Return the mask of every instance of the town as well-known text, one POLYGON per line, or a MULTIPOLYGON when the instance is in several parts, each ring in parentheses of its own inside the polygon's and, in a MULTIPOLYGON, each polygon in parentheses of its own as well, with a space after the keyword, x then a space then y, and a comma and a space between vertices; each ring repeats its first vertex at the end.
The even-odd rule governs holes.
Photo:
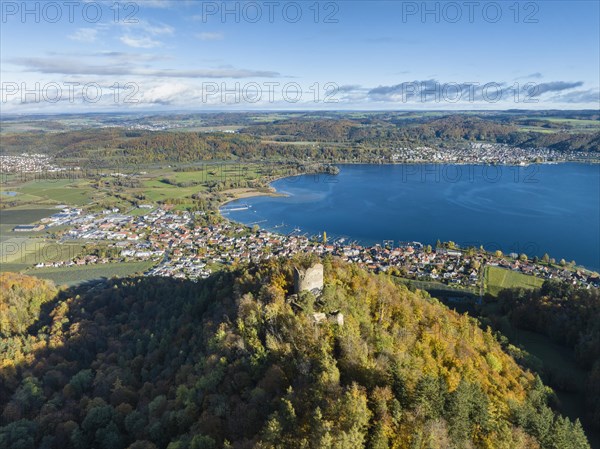
POLYGON ((52 157, 45 154, 33 153, 23 153, 19 155, 0 155, 0 173, 4 174, 13 173, 54 173, 63 171, 66 169, 55 164, 52 157))
POLYGON ((392 149, 392 154, 389 162, 398 163, 426 163, 483 164, 525 165, 527 164, 561 162, 573 161, 590 162, 597 161, 597 157, 594 153, 557 151, 546 148, 524 148, 498 143, 480 143, 472 142, 468 145, 441 149, 424 146, 409 148, 405 147, 392 149))
MULTIPOLYGON (((471 142, 468 146, 460 145, 451 147, 437 148, 426 146, 390 148, 388 155, 375 156, 367 155, 360 159, 355 159, 332 161, 326 161, 331 164, 358 163, 419 164, 458 164, 522 166, 543 163, 576 162, 598 163, 598 154, 580 151, 558 151, 545 148, 522 148, 504 144, 492 143, 479 143, 471 142)), ((108 174, 112 172, 118 172, 126 167, 122 166, 114 167, 81 167, 68 164, 61 165, 60 160, 46 154, 25 153, 18 155, 0 155, 0 173, 21 175, 36 174, 36 178, 42 179, 46 176, 50 179, 61 177, 79 178, 87 176, 94 172, 108 174)), ((213 132, 213 130, 207 130, 203 132, 213 132)))
POLYGON ((208 222, 205 212, 181 212, 167 206, 158 207, 143 203, 138 209, 145 212, 140 215, 121 213, 117 208, 96 213, 86 213, 81 209, 64 206, 62 211, 29 226, 63 229, 56 233, 59 243, 77 242, 95 245, 105 251, 93 251, 67 260, 37 263, 36 268, 117 263, 140 260, 152 260, 156 264, 144 274, 150 276, 164 276, 194 280, 206 278, 223 266, 278 257, 289 257, 297 253, 313 253, 320 256, 331 255, 377 272, 386 272, 408 280, 433 281, 477 292, 481 284, 485 266, 494 266, 545 279, 559 279, 584 287, 600 287, 600 277, 596 274, 563 262, 556 264, 547 259, 529 258, 523 254, 504 255, 499 250, 493 253, 473 248, 458 248, 454 243, 438 244, 435 248, 417 242, 364 246, 339 240, 327 243, 326 236, 310 238, 293 233, 286 235, 262 229, 255 225, 251 228, 222 218, 215 223, 208 222))

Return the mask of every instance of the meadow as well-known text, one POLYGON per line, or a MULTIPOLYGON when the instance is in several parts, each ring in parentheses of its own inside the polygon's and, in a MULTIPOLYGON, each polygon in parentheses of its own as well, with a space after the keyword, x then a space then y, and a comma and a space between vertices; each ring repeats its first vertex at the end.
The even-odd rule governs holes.
POLYGON ((144 261, 142 262, 128 262, 107 264, 75 266, 69 267, 30 269, 25 271, 25 274, 54 281, 56 285, 65 285, 70 286, 82 283, 87 281, 115 277, 125 277, 136 274, 141 274, 151 268, 155 263, 151 261, 144 261))
POLYGON ((49 209, 46 207, 34 207, 7 209, 0 209, 0 246, 0 257, 2 257, 4 244, 14 239, 35 238, 46 235, 45 231, 26 233, 12 231, 16 225, 31 224, 58 211, 55 209, 49 209))
MULTIPOLYGON (((215 190, 226 190, 228 186, 252 183, 277 175, 278 169, 272 170, 258 164, 199 164, 179 168, 172 166, 166 168, 152 167, 144 169, 123 167, 120 171, 124 173, 136 173, 125 178, 106 173, 102 175, 93 174, 86 177, 85 173, 72 173, 85 176, 79 179, 73 176, 67 179, 22 179, 13 176, 6 179, 2 190, 17 192, 16 196, 2 197, 4 210, 46 207, 61 204, 99 209, 110 207, 118 207, 125 210, 132 209, 139 203, 175 203, 184 208, 194 205, 193 195, 208 194, 215 190)), ((24 223, 21 216, 13 224, 31 223, 42 217, 24 223)))
POLYGON ((501 289, 508 288, 515 288, 517 287, 531 289, 541 287, 544 281, 544 280, 536 277, 523 274, 506 269, 493 266, 486 266, 485 271, 485 282, 486 292, 494 296, 496 296, 501 289))
POLYGON ((13 209, 0 210, 0 222, 4 225, 12 225, 27 224, 33 223, 45 217, 58 212, 56 209, 42 208, 11 208, 13 209))

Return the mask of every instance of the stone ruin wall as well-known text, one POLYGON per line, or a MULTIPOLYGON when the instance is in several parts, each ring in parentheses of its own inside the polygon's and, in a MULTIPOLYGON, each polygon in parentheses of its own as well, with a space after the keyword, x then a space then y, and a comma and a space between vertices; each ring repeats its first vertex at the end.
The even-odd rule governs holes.
POLYGON ((317 290, 321 291, 323 288, 323 264, 317 264, 305 270, 301 270, 295 269, 294 275, 295 287, 295 293, 299 293, 303 291, 310 291, 317 290))

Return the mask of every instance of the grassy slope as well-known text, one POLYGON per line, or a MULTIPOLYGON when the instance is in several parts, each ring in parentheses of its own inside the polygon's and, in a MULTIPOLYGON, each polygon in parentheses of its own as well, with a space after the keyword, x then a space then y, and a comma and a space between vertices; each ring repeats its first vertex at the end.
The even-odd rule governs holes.
POLYGON ((492 295, 496 296, 501 289, 517 287, 533 289, 539 287, 543 284, 544 280, 533 276, 526 275, 506 269, 492 266, 486 266, 486 291, 492 295))

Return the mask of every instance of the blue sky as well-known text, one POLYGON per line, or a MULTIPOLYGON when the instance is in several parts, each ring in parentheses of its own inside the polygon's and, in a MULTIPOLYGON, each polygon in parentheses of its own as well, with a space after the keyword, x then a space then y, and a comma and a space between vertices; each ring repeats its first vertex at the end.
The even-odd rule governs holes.
POLYGON ((55 112, 115 110, 354 109, 499 109, 599 108, 600 71, 600 9, 597 1, 479 2, 326 1, 218 2, 148 0, 135 2, 27 2, 27 12, 23 2, 2 1, 1 46, 2 112, 55 112))

